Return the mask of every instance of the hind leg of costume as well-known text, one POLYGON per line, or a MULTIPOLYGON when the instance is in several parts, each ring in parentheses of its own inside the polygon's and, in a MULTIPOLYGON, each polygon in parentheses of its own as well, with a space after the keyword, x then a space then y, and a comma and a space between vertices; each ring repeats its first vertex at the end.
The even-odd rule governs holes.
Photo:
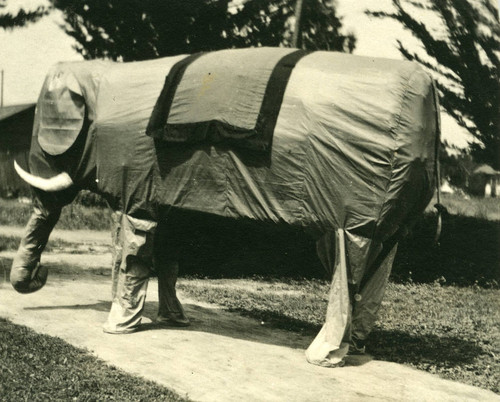
POLYGON ((127 215, 117 212, 114 216, 113 242, 114 246, 113 254, 112 303, 111 310, 103 328, 104 332, 116 334, 130 333, 136 331, 140 325, 145 302, 149 277, 151 273, 153 240, 157 222, 137 219, 127 215))
POLYGON ((353 312, 351 335, 353 344, 363 350, 364 342, 374 327, 377 316, 388 282, 397 248, 397 243, 381 258, 377 259, 372 270, 373 273, 359 291, 359 299, 354 301, 353 312))

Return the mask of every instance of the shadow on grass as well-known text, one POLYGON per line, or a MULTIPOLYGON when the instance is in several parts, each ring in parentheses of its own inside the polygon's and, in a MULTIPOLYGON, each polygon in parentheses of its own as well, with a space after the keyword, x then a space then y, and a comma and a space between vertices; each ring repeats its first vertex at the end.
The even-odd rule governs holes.
MULTIPOLYGON (((375 329, 367 341, 367 353, 379 360, 401 363, 412 364, 416 366, 431 365, 446 367, 454 367, 475 362, 476 358, 486 352, 474 342, 454 337, 445 337, 428 334, 410 334, 400 331, 375 329)), ((270 312, 255 310, 244 310, 238 309, 237 312, 243 315, 265 321, 269 327, 297 332, 313 339, 322 327, 318 325, 270 312)))
POLYGON ((314 338, 321 329, 321 325, 317 325, 312 323, 273 312, 254 309, 250 310, 238 309, 229 309, 228 311, 237 313, 247 317, 253 318, 258 320, 273 328, 289 331, 297 332, 304 336, 308 336, 314 338))
POLYGON ((376 359, 400 363, 412 364, 416 366, 429 365, 433 365, 443 367, 453 367, 460 366, 474 362, 477 357, 485 353, 483 349, 474 342, 452 337, 445 337, 428 334, 413 335, 408 333, 394 330, 385 330, 375 329, 370 336, 367 342, 367 349, 376 359))
MULTIPOLYGON (((428 334, 410 334, 400 331, 376 330, 372 332, 367 342, 367 353, 380 360, 404 364, 411 364, 415 366, 430 365, 450 368, 474 363, 477 358, 487 352, 474 342, 454 337, 445 337, 428 334)), ((297 332, 313 339, 320 330, 322 326, 284 316, 279 314, 255 310, 249 311, 235 310, 240 314, 265 321, 269 327, 297 332)))

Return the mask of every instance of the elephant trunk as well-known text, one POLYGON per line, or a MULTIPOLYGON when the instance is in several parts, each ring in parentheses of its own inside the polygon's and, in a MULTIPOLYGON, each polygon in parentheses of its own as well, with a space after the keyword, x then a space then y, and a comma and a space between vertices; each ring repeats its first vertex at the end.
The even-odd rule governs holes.
POLYGON ((49 210, 35 206, 29 220, 16 255, 14 259, 10 275, 10 281, 15 290, 20 293, 31 293, 40 289, 45 285, 48 273, 47 269, 40 265, 40 257, 47 243, 49 236, 58 220, 62 209, 53 209, 49 210))

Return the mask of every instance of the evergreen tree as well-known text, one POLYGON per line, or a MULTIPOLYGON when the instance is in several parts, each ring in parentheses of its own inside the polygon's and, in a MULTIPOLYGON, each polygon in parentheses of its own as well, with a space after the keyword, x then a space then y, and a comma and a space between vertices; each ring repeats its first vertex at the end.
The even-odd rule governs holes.
POLYGON ((32 23, 37 21, 41 18, 49 13, 49 10, 45 7, 40 6, 36 10, 32 11, 26 11, 22 8, 18 10, 17 14, 7 13, 2 13, 2 9, 3 9, 8 5, 5 1, 0 3, 0 28, 7 29, 13 29, 18 27, 22 27, 29 23, 32 23))
POLYGON ((499 107, 500 85, 499 79, 500 31, 498 12, 489 0, 451 0, 405 1, 408 5, 435 12, 443 22, 444 33, 437 34, 423 23, 414 18, 400 0, 392 0, 396 9, 396 13, 374 12, 367 12, 376 17, 389 17, 398 21, 418 39, 431 59, 423 58, 408 49, 402 42, 398 41, 399 51, 408 59, 417 61, 436 74, 442 107, 462 126, 468 129, 482 144, 472 144, 471 153, 479 161, 487 163, 500 170, 500 127, 499 123, 500 111, 499 107))
POLYGON ((78 42, 77 50, 87 59, 104 58, 127 61, 149 59, 157 57, 188 53, 191 48, 195 51, 212 50, 222 47, 221 27, 225 24, 225 17, 227 10, 227 0, 117 0, 53 0, 54 6, 62 10, 66 22, 65 31, 78 42))

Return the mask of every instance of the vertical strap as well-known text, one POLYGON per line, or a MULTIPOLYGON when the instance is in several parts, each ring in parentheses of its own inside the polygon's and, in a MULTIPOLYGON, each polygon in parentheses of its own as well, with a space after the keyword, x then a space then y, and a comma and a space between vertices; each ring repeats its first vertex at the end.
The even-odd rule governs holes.
POLYGON ((437 203, 433 206, 436 208, 438 216, 435 236, 434 239, 434 244, 438 246, 442 228, 442 214, 447 210, 441 203, 440 180, 440 170, 439 157, 436 163, 436 175, 437 203))
POLYGON ((435 153, 435 178, 437 194, 437 203, 433 206, 437 209, 438 217, 436 231, 434 239, 434 243, 435 245, 439 244, 439 239, 441 234, 442 228, 442 214, 446 212, 446 208, 441 204, 441 197, 440 184, 441 180, 439 156, 440 146, 441 122, 440 117, 438 91, 433 80, 432 87, 434 96, 434 100, 436 113, 436 130, 435 153))
POLYGON ((154 108, 146 130, 146 134, 154 138, 162 138, 164 133, 164 128, 166 124, 177 88, 188 66, 205 53, 201 52, 186 57, 175 64, 173 66, 166 77, 164 86, 154 108))
POLYGON ((303 57, 311 53, 312 51, 300 50, 285 55, 275 66, 268 81, 254 131, 258 134, 259 141, 263 149, 271 149, 273 135, 276 124, 286 88, 290 77, 295 66, 303 57))

